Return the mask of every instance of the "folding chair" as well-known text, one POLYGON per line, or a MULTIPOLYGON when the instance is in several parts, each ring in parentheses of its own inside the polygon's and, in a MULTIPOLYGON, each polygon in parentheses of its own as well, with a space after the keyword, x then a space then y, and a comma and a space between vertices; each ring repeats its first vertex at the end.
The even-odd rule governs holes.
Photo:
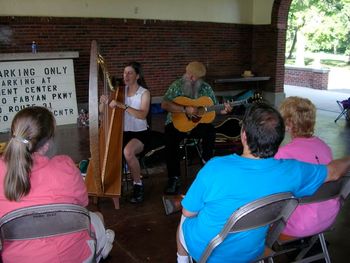
POLYGON ((202 263, 206 262, 215 248, 222 243, 229 234, 231 234, 249 230, 264 226, 271 226, 267 235, 265 242, 266 246, 271 247, 276 240, 283 229, 289 217, 298 204, 298 200, 290 193, 279 193, 262 198, 247 204, 235 211, 228 220, 221 232, 210 241, 202 255, 199 262, 202 263))
POLYGON ((341 111, 341 112, 335 120, 334 122, 336 123, 342 116, 346 116, 345 117, 348 122, 350 119, 350 115, 348 111, 350 108, 350 97, 349 99, 340 101, 338 100, 336 101, 341 111))
MULTIPOLYGON (((285 241, 278 240, 274 247, 275 252, 276 251, 275 255, 287 254, 293 251, 299 251, 295 258, 293 262, 313 262, 317 260, 324 259, 327 263, 331 262, 326 243, 324 233, 329 231, 333 229, 334 227, 335 220, 332 225, 325 229, 321 232, 314 235, 300 238, 295 238, 291 240, 285 241), (319 240, 323 250, 315 255, 308 255, 308 253, 314 246, 319 240)), ((340 206, 342 207, 346 198, 349 196, 350 190, 350 176, 345 176, 336 181, 328 182, 322 185, 314 195, 306 197, 299 199, 299 205, 314 203, 328 200, 333 199, 338 197, 340 201, 340 206)), ((341 208, 338 214, 339 215, 341 208)))
MULTIPOLYGON (((88 210, 85 208, 77 205, 69 204, 50 204, 46 205, 32 206, 18 209, 4 215, 0 220, 0 232, 1 244, 7 241, 27 240, 57 236, 82 231, 87 231, 91 237, 92 240, 95 240, 94 235, 90 228, 90 218, 88 210)), ((95 262, 95 258, 94 256, 91 262, 95 262)))

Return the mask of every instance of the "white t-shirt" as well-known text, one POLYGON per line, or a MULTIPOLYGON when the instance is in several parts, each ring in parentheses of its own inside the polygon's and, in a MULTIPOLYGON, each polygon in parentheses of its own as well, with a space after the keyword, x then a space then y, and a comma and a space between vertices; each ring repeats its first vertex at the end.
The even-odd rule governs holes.
MULTIPOLYGON (((130 114, 126 111, 125 110, 124 119, 124 131, 142 131, 147 130, 148 126, 147 121, 146 119, 139 119, 130 114)), ((141 108, 141 104, 142 96, 146 89, 140 86, 136 92, 133 96, 127 96, 127 93, 128 87, 125 88, 125 104, 132 108, 140 110, 139 109, 141 108)))

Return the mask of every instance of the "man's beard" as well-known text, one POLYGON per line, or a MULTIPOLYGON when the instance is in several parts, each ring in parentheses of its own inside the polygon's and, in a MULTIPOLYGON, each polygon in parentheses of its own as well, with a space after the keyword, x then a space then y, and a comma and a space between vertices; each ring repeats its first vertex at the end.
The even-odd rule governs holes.
POLYGON ((198 94, 200 86, 201 86, 203 81, 200 79, 196 80, 193 84, 193 82, 189 80, 184 76, 182 79, 183 79, 183 84, 182 88, 185 96, 191 98, 198 98, 198 94))

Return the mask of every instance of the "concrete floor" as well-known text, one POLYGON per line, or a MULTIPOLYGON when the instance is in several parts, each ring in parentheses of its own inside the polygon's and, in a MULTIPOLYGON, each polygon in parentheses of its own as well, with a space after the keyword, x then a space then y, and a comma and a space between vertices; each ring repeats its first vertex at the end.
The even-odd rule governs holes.
MULTIPOLYGON (((113 229, 117 235, 115 245, 109 257, 104 261, 105 263, 124 262, 134 263, 139 262, 157 262, 161 263, 176 262, 176 250, 175 233, 180 216, 179 212, 166 217, 162 202, 163 189, 167 180, 167 176, 164 161, 161 154, 153 159, 148 165, 151 169, 149 178, 145 179, 145 201, 141 204, 134 205, 127 202, 126 198, 129 193, 125 191, 121 201, 119 210, 115 210, 111 199, 103 198, 99 200, 98 206, 90 205, 90 210, 99 210, 104 216, 107 227, 113 229)), ((316 134, 327 142, 331 147, 336 158, 350 154, 350 125, 343 118, 334 124, 334 120, 340 111, 332 111, 318 110, 316 134)), ((88 128, 84 127, 78 128, 74 125, 58 126, 58 152, 70 155, 76 162, 89 157, 88 128)), ((347 202, 338 219, 335 230, 327 235, 332 262, 347 262, 350 255, 350 202, 347 202)), ((190 172, 187 178, 183 178, 185 185, 182 189, 183 194, 200 167, 195 159, 190 166, 190 172)), ((324 107, 317 104, 324 100, 336 106, 334 98, 330 94, 323 95, 319 101, 311 94, 313 101, 320 108, 324 107)), ((157 130, 162 131, 164 118, 163 114, 157 114, 153 120, 153 126, 157 130)), ((4 135, 0 135, 0 141, 4 141, 4 135)), ((287 95, 296 95, 286 91, 287 95)), ((299 89, 297 95, 302 96, 299 89)))

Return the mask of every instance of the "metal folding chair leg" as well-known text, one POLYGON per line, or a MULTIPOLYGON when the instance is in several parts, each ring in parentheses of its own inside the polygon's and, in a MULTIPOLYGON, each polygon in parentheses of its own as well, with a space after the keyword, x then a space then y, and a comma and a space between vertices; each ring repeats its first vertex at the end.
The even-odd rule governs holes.
POLYGON ((350 108, 347 101, 347 100, 343 101, 336 101, 341 111, 341 112, 337 117, 334 122, 336 123, 342 116, 346 116, 345 117, 348 122, 350 119, 349 113, 348 111, 350 108), (347 103, 345 103, 346 101, 347 103))
POLYGON ((199 158, 201 163, 203 164, 202 151, 201 153, 200 145, 200 141, 199 139, 191 138, 185 138, 182 143, 181 142, 180 148, 183 148, 184 152, 184 154, 183 158, 185 162, 185 178, 187 178, 189 173, 188 171, 189 163, 189 156, 188 147, 194 146, 199 158))
POLYGON ((335 120, 334 122, 336 122, 344 115, 345 115, 347 120, 348 120, 347 113, 348 110, 346 109, 344 109, 338 116, 335 120))
POLYGON ((323 233, 322 233, 315 236, 313 237, 311 241, 312 242, 310 246, 300 252, 296 258, 297 259, 293 262, 304 263, 315 262, 313 261, 324 259, 326 263, 331 263, 330 257, 328 251, 325 239, 323 233), (305 258, 306 255, 312 248, 317 242, 319 240, 323 251, 315 255, 309 256, 305 258))

